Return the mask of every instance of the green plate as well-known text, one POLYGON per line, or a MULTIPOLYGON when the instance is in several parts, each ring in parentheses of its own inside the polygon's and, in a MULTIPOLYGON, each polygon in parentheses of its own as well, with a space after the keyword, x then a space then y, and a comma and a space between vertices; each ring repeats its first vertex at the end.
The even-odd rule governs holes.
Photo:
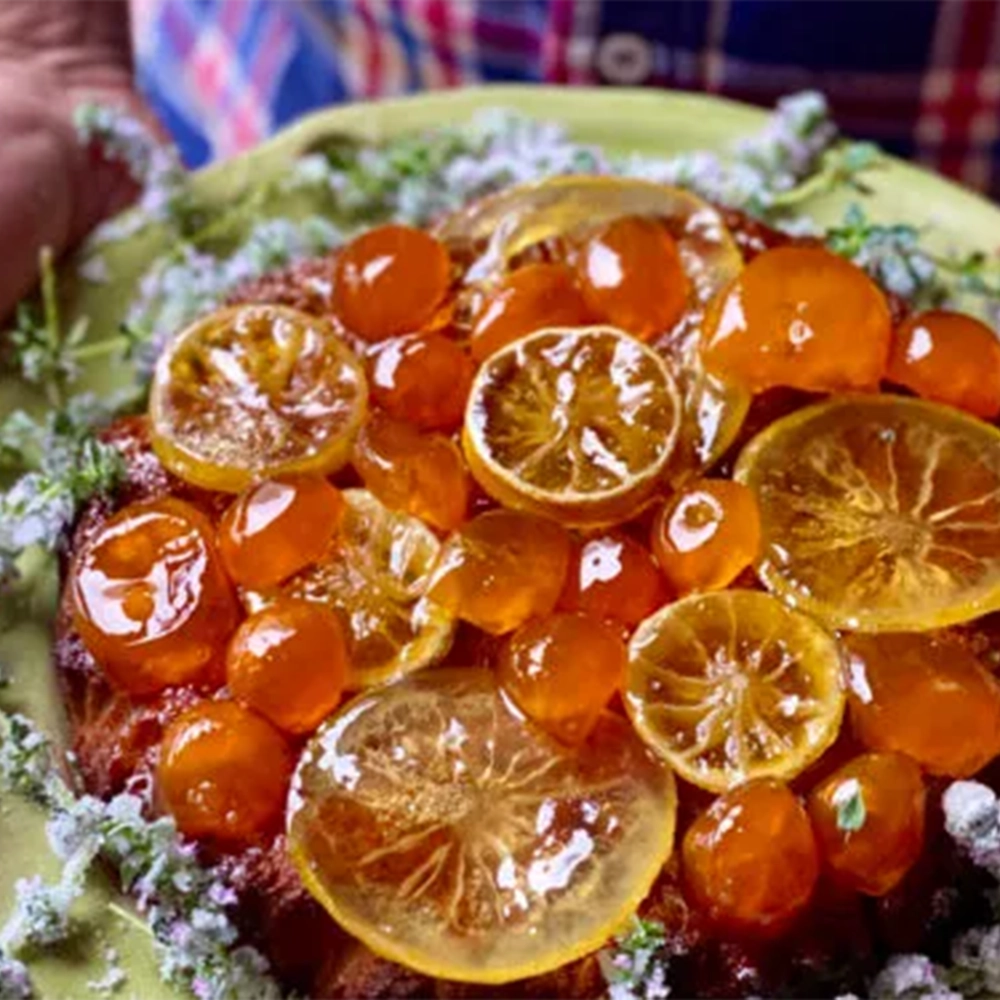
MULTIPOLYGON (((725 150, 732 142, 761 128, 766 113, 740 104, 704 96, 647 91, 496 87, 472 89, 334 109, 311 115, 248 154, 202 171, 195 179, 196 194, 209 203, 224 204, 245 186, 279 175, 295 158, 325 136, 340 135, 375 142, 404 132, 463 121, 483 107, 504 106, 566 124, 574 138, 616 151, 665 156, 688 150, 725 150)), ((116 894, 106 881, 96 875, 78 911, 87 929, 74 946, 30 962, 31 971, 42 997, 81 996, 87 980, 103 975, 103 949, 111 944, 118 950, 129 979, 121 995, 154 999, 172 994, 158 979, 147 935, 107 907, 116 894)), ((875 195, 865 201, 876 220, 928 225, 935 249, 994 250, 1000 229, 1000 209, 948 181, 894 160, 872 178, 875 195)), ((51 670, 49 621, 54 599, 54 580, 42 580, 29 613, 15 628, 0 635, 0 661, 10 666, 14 682, 0 693, 0 708, 26 711, 59 740, 64 728, 51 670)), ((81 285, 68 273, 62 287, 75 312, 90 315, 95 338, 115 329, 125 310, 136 278, 167 245, 165 233, 150 230, 105 251, 113 281, 105 285, 81 285)), ((54 875, 58 868, 46 845, 41 812, 13 797, 0 806, 0 924, 12 908, 14 880, 28 874, 54 875)), ((125 382, 127 373, 119 366, 105 365, 85 371, 80 388, 103 392, 125 382)), ((0 383, 0 416, 15 406, 45 406, 29 389, 9 379, 0 383)), ((808 203, 807 212, 822 222, 841 218, 848 197, 829 197, 808 203)))

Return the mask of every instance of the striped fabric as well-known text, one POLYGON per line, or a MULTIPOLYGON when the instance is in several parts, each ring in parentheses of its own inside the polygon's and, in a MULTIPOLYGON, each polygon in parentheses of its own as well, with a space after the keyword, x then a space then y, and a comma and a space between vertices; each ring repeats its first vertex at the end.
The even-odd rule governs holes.
POLYGON ((191 165, 239 152, 304 112, 333 103, 490 81, 646 85, 702 90, 769 106, 784 93, 809 87, 825 91, 843 128, 996 195, 1000 190, 1000 0, 652 0, 147 0, 133 0, 139 80, 191 165))

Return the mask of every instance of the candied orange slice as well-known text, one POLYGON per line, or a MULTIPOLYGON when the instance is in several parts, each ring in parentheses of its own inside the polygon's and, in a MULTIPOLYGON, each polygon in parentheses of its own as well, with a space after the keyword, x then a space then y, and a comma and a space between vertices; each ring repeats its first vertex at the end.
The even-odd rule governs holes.
POLYGON ((237 493, 254 481, 295 472, 332 473, 347 463, 355 435, 365 415, 367 389, 362 367, 326 321, 283 306, 253 305, 220 310, 195 322, 171 342, 159 359, 151 386, 149 407, 153 447, 163 464, 183 480, 208 489, 237 493))
POLYGON ((440 979, 498 984, 550 971, 601 947, 644 899, 672 850, 677 797, 671 772, 649 752, 624 719, 605 712, 587 741, 572 750, 558 745, 508 707, 489 670, 466 668, 429 671, 362 695, 335 714, 306 747, 293 782, 288 811, 289 849, 306 885, 340 925, 381 956, 440 979))
POLYGON ((679 775, 701 788, 720 793, 758 776, 788 780, 800 773, 829 747, 839 732, 845 702, 840 651, 833 637, 809 617, 787 608, 773 596, 754 591, 732 590, 688 597, 660 610, 639 625, 630 642, 624 704, 642 737, 667 760, 679 775))
POLYGON ((244 600, 251 612, 271 605, 279 594, 328 605, 341 614, 351 655, 347 687, 355 689, 392 681, 442 658, 450 647, 455 621, 450 612, 424 597, 441 545, 434 533, 415 517, 387 509, 368 491, 354 489, 343 492, 347 507, 341 531, 329 553, 320 561, 286 581, 278 591, 244 593, 244 600))
POLYGON ((513 259, 532 247, 548 241, 585 236, 604 224, 626 217, 642 217, 660 220, 677 243, 681 264, 690 282, 692 299, 704 304, 733 280, 743 268, 742 257, 719 212, 711 205, 687 191, 644 180, 601 176, 554 177, 541 182, 510 188, 479 201, 444 219, 435 233, 447 246, 484 248, 466 275, 467 282, 499 278, 513 259))
POLYGON ((501 349, 483 363, 472 386, 463 433, 463 444, 470 471, 486 491, 503 505, 535 512, 573 526, 597 526, 624 522, 651 499, 674 447, 680 420, 680 403, 676 384, 663 359, 632 337, 610 326, 573 329, 557 328, 536 332, 501 349))
POLYGON ((667 471, 667 479, 675 486, 710 469, 737 438, 749 411, 752 395, 748 389, 738 383, 706 370, 702 363, 698 347, 699 323, 693 314, 677 331, 654 344, 655 350, 666 358, 675 377, 682 398, 682 414, 678 440, 667 471))
POLYGON ((750 442, 739 458, 735 477, 757 491, 763 534, 759 575, 772 592, 834 627, 867 632, 925 630, 970 620, 1000 607, 1000 430, 945 406, 907 398, 886 395, 843 398, 805 409, 775 422, 750 442))

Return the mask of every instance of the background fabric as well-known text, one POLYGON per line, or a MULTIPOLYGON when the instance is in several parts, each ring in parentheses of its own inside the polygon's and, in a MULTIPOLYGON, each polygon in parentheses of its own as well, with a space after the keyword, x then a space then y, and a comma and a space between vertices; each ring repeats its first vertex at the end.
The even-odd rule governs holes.
POLYGON ((1000 0, 601 0, 133 0, 139 82, 192 166, 239 152, 303 113, 333 103, 493 81, 657 86, 706 91, 769 106, 783 94, 809 87, 825 92, 843 129, 996 195, 1000 186, 1000 0))

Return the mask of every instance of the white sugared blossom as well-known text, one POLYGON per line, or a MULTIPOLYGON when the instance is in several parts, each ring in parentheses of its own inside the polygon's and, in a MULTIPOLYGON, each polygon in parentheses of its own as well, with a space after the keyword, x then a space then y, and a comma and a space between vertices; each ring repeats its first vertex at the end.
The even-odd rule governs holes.
POLYGON ((35 995, 29 972, 26 966, 18 960, 6 956, 0 951, 0 1000, 30 1000, 35 995))
POLYGON ((946 830, 974 863, 1000 879, 1000 802, 992 789, 980 783, 972 781, 955 781, 946 790, 942 799, 946 830))
POLYGON ((961 994, 953 991, 943 977, 942 970, 923 955, 895 955, 874 980, 870 992, 870 1000, 946 1000, 964 1000, 961 994))

